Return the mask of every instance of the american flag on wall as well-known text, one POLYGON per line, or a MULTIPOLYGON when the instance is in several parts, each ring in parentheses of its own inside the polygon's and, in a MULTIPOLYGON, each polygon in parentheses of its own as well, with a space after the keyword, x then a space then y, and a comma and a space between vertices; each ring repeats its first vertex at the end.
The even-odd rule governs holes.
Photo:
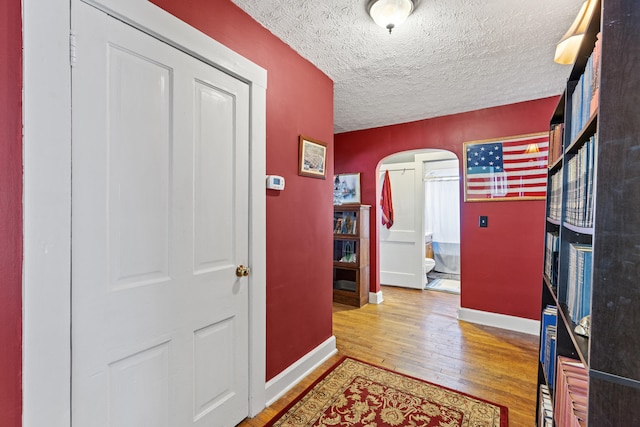
POLYGON ((468 142, 464 144, 465 182, 465 201, 511 200, 520 199, 536 199, 545 198, 546 194, 549 137, 548 133, 540 133, 483 141, 468 142))

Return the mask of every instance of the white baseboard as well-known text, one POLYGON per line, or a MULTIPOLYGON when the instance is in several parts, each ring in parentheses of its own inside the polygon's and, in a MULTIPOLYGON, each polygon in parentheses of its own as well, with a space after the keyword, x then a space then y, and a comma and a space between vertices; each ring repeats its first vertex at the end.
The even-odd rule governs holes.
POLYGON ((301 358, 271 380, 266 383, 266 407, 272 404, 320 365, 329 358, 337 353, 336 340, 335 335, 331 337, 301 358))
POLYGON ((458 309, 458 319, 469 322, 479 324, 525 333, 532 335, 539 335, 540 327, 540 322, 535 320, 500 314, 463 308, 458 309))
POLYGON ((383 298, 382 291, 378 291, 377 293, 370 292, 369 295, 368 302, 372 304, 380 304, 384 301, 383 298))

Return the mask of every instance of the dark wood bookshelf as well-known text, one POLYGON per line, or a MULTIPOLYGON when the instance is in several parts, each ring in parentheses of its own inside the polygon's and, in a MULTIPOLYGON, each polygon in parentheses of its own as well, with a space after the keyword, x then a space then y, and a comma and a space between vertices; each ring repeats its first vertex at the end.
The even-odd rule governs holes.
POLYGON ((563 158, 561 155, 561 157, 557 159, 550 165, 549 166, 549 172, 553 174, 554 173, 560 168, 562 167, 563 163, 563 158))
MULTIPOLYGON (((562 221, 551 220, 547 215, 546 232, 559 233, 558 278, 555 287, 543 274, 541 311, 551 304, 558 308, 556 332, 556 355, 568 357, 581 362, 588 371, 588 426, 634 426, 640 424, 640 327, 640 191, 640 0, 600 0, 598 4, 569 77, 566 87, 550 120, 550 127, 564 122, 564 145, 562 156, 549 166, 549 176, 561 173, 564 191, 569 173, 561 167, 596 134, 593 188, 593 227, 579 227, 566 222, 567 196, 562 190, 562 221), (569 252, 572 244, 592 245, 590 311, 591 320, 590 337, 585 337, 575 333, 576 319, 571 318, 567 304, 569 252), (601 43, 599 106, 573 138, 569 138, 572 116, 571 98, 593 50, 599 31, 601 43)), ((540 363, 537 385, 548 384, 553 391, 552 378, 546 378, 540 363)))
POLYGON ((370 273, 369 272, 369 212, 370 206, 362 205, 335 205, 334 210, 334 230, 333 283, 333 301, 352 306, 361 307, 368 303, 370 273))
POLYGON ((574 153, 585 143, 589 140, 589 138, 595 134, 597 130, 597 113, 593 114, 580 132, 568 146, 565 150, 565 153, 574 153))
MULTIPOLYGON (((594 227, 580 227, 567 222, 565 222, 564 224, 563 222, 563 227, 576 233, 579 235, 585 235, 592 236, 594 231, 594 227)), ((575 242, 573 243, 577 243, 579 242, 575 242)))
POLYGON ((562 321, 564 325, 569 338, 571 339, 573 348, 575 351, 574 356, 580 359, 585 366, 589 366, 589 338, 579 335, 574 332, 576 325, 576 323, 571 320, 568 310, 567 305, 563 303, 560 303, 558 313, 562 317, 562 321))
POLYGON ((558 226, 560 225, 560 221, 558 220, 553 219, 551 218, 547 218, 547 222, 549 222, 551 224, 558 226))

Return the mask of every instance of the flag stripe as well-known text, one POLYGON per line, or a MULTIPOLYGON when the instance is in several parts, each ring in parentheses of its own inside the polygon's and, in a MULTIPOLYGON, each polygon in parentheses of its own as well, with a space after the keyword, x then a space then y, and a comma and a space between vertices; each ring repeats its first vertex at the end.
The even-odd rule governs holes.
POLYGON ((507 173, 516 169, 542 169, 546 168, 547 163, 547 159, 540 161, 518 162, 509 162, 505 157, 505 168, 507 173), (507 167, 508 164, 508 169, 507 167))
MULTIPOLYGON (((533 175, 544 176, 546 179, 547 173, 546 169, 536 169, 532 170, 527 170, 519 171, 518 176, 528 176, 533 175)), ((503 172, 494 173, 477 173, 469 176, 468 180, 479 178, 492 178, 499 174, 503 174, 503 172)))
POLYGON ((530 146, 536 145, 540 148, 548 148, 548 137, 541 137, 539 138, 534 138, 525 140, 521 140, 516 142, 510 141, 506 141, 502 142, 503 146, 503 150, 506 152, 517 150, 519 148, 523 150, 530 146))
POLYGON ((503 152, 506 153, 517 152, 519 151, 523 153, 525 152, 529 146, 534 145, 538 147, 538 151, 533 153, 541 153, 548 150, 548 143, 542 143, 528 142, 523 145, 503 145, 503 152))
POLYGON ((506 154, 505 152, 504 160, 507 161, 530 159, 537 160, 546 160, 546 152, 536 152, 532 153, 528 153, 506 154))
MULTIPOLYGON (((518 178, 514 178, 512 181, 516 182, 520 185, 526 185, 535 184, 537 185, 542 184, 546 184, 546 177, 544 178, 525 179, 514 181, 518 178)), ((483 180, 481 181, 469 181, 467 185, 470 187, 486 186, 490 181, 483 180)), ((507 181, 511 183, 511 180, 507 181)))
MULTIPOLYGON (((543 187, 534 187, 523 189, 519 192, 521 193, 541 193, 544 195, 546 192, 546 186, 541 186, 543 187)), ((492 192, 489 188, 489 190, 469 190, 468 189, 467 194, 484 194, 488 195, 492 194, 492 192)), ((514 191, 510 191, 510 193, 514 193, 519 191, 512 190, 514 191)))
POLYGON ((497 141, 498 143, 500 142, 504 144, 515 144, 524 141, 539 142, 543 142, 548 141, 548 136, 545 132, 545 134, 533 135, 526 135, 509 139, 506 139, 501 141, 497 141))

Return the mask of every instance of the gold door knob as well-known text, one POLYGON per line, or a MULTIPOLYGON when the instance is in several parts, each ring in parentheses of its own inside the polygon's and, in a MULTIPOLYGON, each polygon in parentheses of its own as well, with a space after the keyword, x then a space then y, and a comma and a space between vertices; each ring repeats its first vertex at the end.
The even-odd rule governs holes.
POLYGON ((239 265, 236 269, 236 276, 239 277, 245 277, 249 275, 249 268, 243 265, 239 265))

